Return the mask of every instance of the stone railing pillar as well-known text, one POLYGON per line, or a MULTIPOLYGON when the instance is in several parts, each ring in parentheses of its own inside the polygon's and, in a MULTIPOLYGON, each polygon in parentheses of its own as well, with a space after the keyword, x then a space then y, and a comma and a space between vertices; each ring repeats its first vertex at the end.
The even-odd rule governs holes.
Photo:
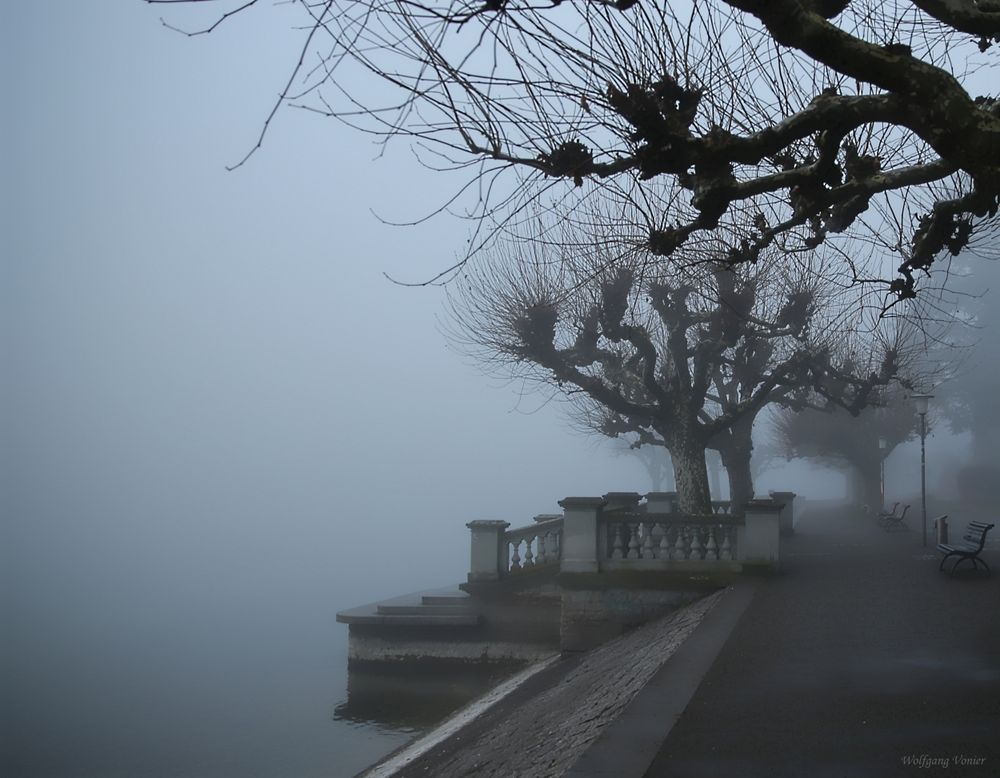
POLYGON ((507 572, 506 545, 504 534, 510 523, 496 520, 476 520, 466 524, 471 531, 471 547, 470 570, 468 574, 468 582, 500 580, 507 572))
POLYGON ((783 504, 779 520, 780 534, 787 535, 793 534, 797 519, 794 508, 795 493, 784 491, 770 491, 769 493, 772 500, 783 504))
POLYGON ((744 525, 738 541, 738 554, 741 561, 746 564, 777 567, 779 560, 780 538, 780 515, 783 505, 775 500, 763 499, 753 499, 745 505, 744 525))
POLYGON ((677 504, 677 491, 668 491, 666 492, 650 492, 646 494, 647 510, 650 513, 675 513, 677 504))
POLYGON ((598 573, 598 518, 606 502, 602 497, 568 497, 558 502, 564 510, 562 542, 562 553, 560 571, 568 573, 598 573))

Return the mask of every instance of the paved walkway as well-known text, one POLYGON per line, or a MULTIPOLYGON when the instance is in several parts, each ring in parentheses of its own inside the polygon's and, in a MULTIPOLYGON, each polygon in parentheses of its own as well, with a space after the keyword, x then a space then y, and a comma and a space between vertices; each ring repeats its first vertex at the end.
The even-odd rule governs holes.
POLYGON ((620 714, 723 596, 718 592, 665 617, 658 619, 584 654, 565 657, 534 676, 503 701, 471 723, 411 759, 404 752, 388 762, 385 770, 378 766, 364 776, 390 774, 400 778, 475 776, 479 778, 546 778, 562 775, 620 714))
MULTIPOLYGON (((652 777, 754 776, 810 778, 911 775, 1000 776, 1000 557, 995 539, 985 557, 996 571, 992 578, 940 574, 932 537, 922 549, 919 531, 883 532, 872 521, 829 510, 812 513, 782 549, 783 574, 762 583, 645 774, 652 777)), ((951 525, 954 538, 966 522, 961 519, 951 525)), ((627 736, 613 747, 629 750, 627 736)), ((919 518, 908 523, 919 528, 919 518)))

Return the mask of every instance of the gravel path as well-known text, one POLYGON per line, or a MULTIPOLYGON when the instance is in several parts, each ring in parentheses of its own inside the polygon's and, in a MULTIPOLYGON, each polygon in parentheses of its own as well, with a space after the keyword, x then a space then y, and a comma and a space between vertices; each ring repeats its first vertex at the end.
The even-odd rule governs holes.
POLYGON ((669 615, 645 625, 583 655, 562 660, 550 670, 540 674, 519 691, 448 740, 396 774, 402 778, 422 776, 475 776, 485 778, 547 778, 562 775, 624 708, 691 633, 724 593, 720 591, 669 615))

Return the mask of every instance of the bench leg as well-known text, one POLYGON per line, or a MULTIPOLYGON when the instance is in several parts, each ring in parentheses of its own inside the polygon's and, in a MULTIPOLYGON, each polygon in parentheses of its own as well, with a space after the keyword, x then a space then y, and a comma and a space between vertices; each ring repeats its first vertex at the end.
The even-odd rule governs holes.
POLYGON ((982 564, 986 572, 988 577, 991 577, 991 570, 985 560, 973 555, 962 556, 955 562, 950 571, 950 578, 954 575, 956 568, 964 561, 971 561, 973 565, 974 570, 978 570, 978 565, 982 564))
POLYGON ((945 563, 949 558, 949 557, 953 555, 949 553, 950 554, 947 554, 943 557, 939 566, 939 571, 943 570, 945 563))

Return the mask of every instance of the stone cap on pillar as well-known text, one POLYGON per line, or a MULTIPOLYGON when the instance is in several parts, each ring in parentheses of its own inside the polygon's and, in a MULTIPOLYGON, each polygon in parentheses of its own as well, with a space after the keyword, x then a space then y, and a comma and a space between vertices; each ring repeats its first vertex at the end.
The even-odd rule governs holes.
POLYGON ((780 512, 784 506, 783 502, 774 499, 760 498, 756 498, 747 502, 745 508, 747 512, 763 513, 768 512, 780 512))
POLYGON ((675 512, 677 504, 677 491, 655 491, 650 492, 645 495, 647 509, 649 512, 660 513, 667 512, 671 513, 675 512))
POLYGON ((557 513, 554 514, 550 513, 546 513, 542 514, 534 515, 533 520, 537 523, 559 519, 563 518, 563 514, 557 513))
POLYGON ((474 529, 491 529, 504 530, 510 526, 510 522, 499 520, 474 520, 466 524, 467 528, 474 529))
POLYGON ((772 499, 782 501, 788 501, 792 500, 797 496, 796 493, 789 491, 769 491, 769 494, 772 499))
POLYGON ((601 508, 607 503, 604 497, 575 497, 571 496, 558 501, 558 504, 565 509, 574 509, 601 508))
POLYGON ((630 508, 634 510, 639 506, 639 502, 642 498, 638 492, 609 492, 603 497, 607 502, 607 508, 630 508))

